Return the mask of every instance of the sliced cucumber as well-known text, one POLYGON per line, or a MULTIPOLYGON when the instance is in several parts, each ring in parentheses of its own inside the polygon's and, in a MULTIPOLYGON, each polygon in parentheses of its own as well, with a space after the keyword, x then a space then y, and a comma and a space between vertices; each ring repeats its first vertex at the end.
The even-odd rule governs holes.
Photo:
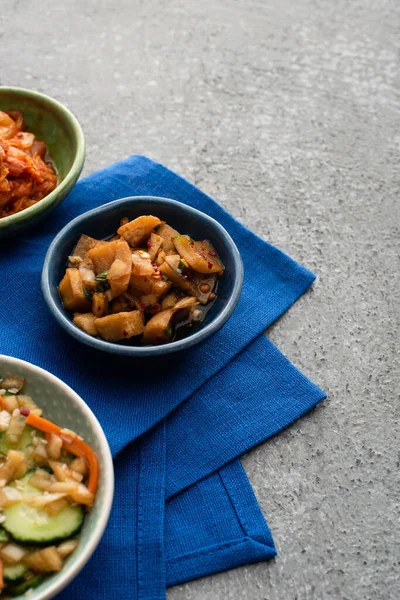
POLYGON ((18 564, 14 565, 8 565, 4 566, 3 572, 3 576, 6 581, 16 581, 22 578, 28 570, 23 564, 18 564))
POLYGON ((35 575, 29 579, 11 587, 9 589, 7 588, 8 593, 13 597, 16 597, 24 594, 30 589, 36 588, 43 582, 44 578, 42 575, 35 575))
POLYGON ((18 443, 16 444, 11 444, 6 441, 5 432, 2 433, 0 437, 0 454, 7 455, 8 450, 20 450, 25 451, 28 447, 32 446, 32 432, 35 432, 36 437, 40 438, 43 437, 43 433, 30 427, 31 426, 26 426, 24 430, 18 443))
MULTIPOLYGON (((84 515, 84 511, 82 505, 69 505, 54 516, 49 515, 45 510, 40 510, 28 505, 23 502, 19 502, 4 509, 5 520, 2 525, 7 532, 16 540, 23 543, 44 544, 68 538, 77 533, 83 523, 84 515)), ((21 481, 24 494, 40 495, 44 493, 29 484, 31 473, 28 473, 21 481)))
POLYGON ((2 544, 8 542, 10 538, 9 534, 1 527, 0 528, 0 544, 2 544))

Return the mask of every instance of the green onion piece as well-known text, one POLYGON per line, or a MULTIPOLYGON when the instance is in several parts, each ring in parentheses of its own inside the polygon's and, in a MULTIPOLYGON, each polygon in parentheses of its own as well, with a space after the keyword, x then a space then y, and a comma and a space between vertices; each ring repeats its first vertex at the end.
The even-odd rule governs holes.
POLYGON ((95 277, 96 280, 102 282, 106 282, 107 280, 108 271, 104 271, 96 276, 95 277))
POLYGON ((99 292, 106 292, 109 288, 110 290, 110 286, 107 280, 103 280, 105 281, 101 281, 97 284, 96 289, 99 292))
POLYGON ((93 292, 89 290, 84 286, 82 286, 84 295, 87 300, 91 302, 92 300, 93 292))

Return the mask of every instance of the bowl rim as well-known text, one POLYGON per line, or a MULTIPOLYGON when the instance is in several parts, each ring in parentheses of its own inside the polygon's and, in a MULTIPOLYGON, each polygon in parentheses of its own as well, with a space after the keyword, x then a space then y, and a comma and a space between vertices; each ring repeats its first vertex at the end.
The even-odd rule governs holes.
POLYGON ((57 100, 47 95, 37 91, 18 87, 0 86, 0 95, 4 92, 10 92, 22 96, 26 96, 35 100, 41 100, 46 104, 51 106, 64 115, 76 138, 77 142, 77 149, 75 157, 69 170, 63 181, 59 183, 53 191, 35 204, 17 213, 0 219, 0 230, 9 226, 17 225, 31 218, 38 216, 47 210, 58 197, 60 193, 74 183, 79 176, 82 170, 86 153, 86 145, 84 135, 79 122, 75 116, 67 107, 57 100))
MULTIPOLYGON (((111 451, 105 434, 98 420, 93 412, 83 399, 69 386, 59 378, 48 371, 30 362, 4 354, 0 354, 0 362, 5 361, 18 364, 29 373, 30 371, 40 375, 46 380, 50 381, 61 389, 72 401, 75 405, 78 404, 91 426, 97 439, 102 447, 105 459, 105 463, 102 470, 106 484, 104 487, 104 497, 102 509, 99 513, 99 517, 95 525, 94 531, 87 542, 82 555, 77 563, 68 570, 67 568, 63 577, 51 584, 45 592, 36 594, 33 589, 32 600, 48 600, 52 598, 62 590, 74 579, 87 563, 96 549, 102 537, 108 521, 112 506, 114 493, 114 472, 111 451)), ((62 575, 63 570, 59 571, 62 575)))
POLYGON ((86 212, 69 222, 57 235, 52 242, 46 254, 42 271, 41 285, 44 298, 54 318, 65 330, 79 341, 99 350, 115 354, 140 358, 166 355, 187 349, 202 342, 222 327, 230 317, 238 302, 243 284, 244 272, 243 263, 239 252, 232 238, 220 223, 208 215, 186 204, 169 198, 154 196, 129 196, 112 201, 86 212), (174 208, 186 211, 209 223, 225 241, 231 252, 236 269, 236 276, 232 292, 228 301, 221 312, 215 319, 193 334, 180 340, 159 346, 124 346, 89 336, 73 324, 64 313, 56 305, 51 295, 50 276, 50 268, 53 254, 56 250, 57 246, 69 236, 71 230, 77 226, 100 213, 111 211, 118 205, 139 203, 148 202, 156 204, 166 204, 174 208))

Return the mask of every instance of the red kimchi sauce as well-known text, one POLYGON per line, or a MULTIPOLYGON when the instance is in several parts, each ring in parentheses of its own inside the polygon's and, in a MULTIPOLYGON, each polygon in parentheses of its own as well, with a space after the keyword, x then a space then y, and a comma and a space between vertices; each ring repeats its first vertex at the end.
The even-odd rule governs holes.
POLYGON ((34 134, 27 132, 22 113, 18 111, 12 111, 6 112, 0 111, 0 218, 6 217, 23 210, 35 204, 54 190, 57 184, 57 174, 48 156, 47 149, 45 143, 36 139, 34 134))

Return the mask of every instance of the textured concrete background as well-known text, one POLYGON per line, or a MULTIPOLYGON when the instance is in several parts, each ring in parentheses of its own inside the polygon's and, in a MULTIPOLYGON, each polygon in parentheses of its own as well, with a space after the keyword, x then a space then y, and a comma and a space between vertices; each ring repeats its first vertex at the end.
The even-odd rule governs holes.
POLYGON ((13 1, 0 11, 1 83, 36 88, 64 101, 79 117, 87 138, 86 174, 132 153, 143 153, 164 163, 203 188, 252 229, 319 274, 314 290, 298 302, 267 334, 295 364, 329 393, 329 399, 291 428, 249 454, 243 461, 281 553, 277 561, 242 568, 169 590, 169 600, 400 600, 399 492, 400 488, 399 419, 399 224, 400 82, 399 78, 400 0, 116 0, 13 1))

